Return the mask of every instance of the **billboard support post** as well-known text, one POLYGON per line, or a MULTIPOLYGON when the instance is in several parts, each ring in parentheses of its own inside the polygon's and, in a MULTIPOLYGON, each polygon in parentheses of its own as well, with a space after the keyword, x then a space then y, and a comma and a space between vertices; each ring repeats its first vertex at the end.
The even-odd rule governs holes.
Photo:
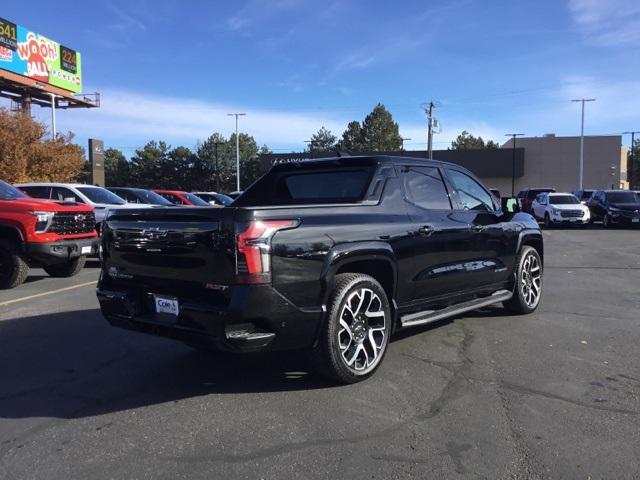
POLYGON ((52 116, 52 125, 51 130, 52 136, 52 140, 55 141, 57 132, 56 131, 56 95, 52 93, 50 93, 51 100, 52 116))

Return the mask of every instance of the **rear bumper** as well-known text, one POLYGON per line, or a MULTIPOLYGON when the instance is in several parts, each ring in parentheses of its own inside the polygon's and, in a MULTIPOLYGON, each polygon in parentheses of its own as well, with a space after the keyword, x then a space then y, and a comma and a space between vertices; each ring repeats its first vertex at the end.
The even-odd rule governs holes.
POLYGON ((230 287, 229 302, 223 302, 178 298, 179 312, 178 316, 155 312, 154 292, 125 288, 104 287, 100 284, 97 293, 102 313, 112 326, 175 339, 193 345, 199 345, 227 351, 245 352, 267 350, 283 350, 310 347, 315 340, 319 325, 323 318, 324 309, 320 307, 298 308, 270 286, 242 286, 230 287))
POLYGON ((621 213, 615 212, 617 213, 610 213, 609 215, 612 224, 630 226, 636 226, 640 227, 640 216, 634 214, 626 213, 621 213))
POLYGON ((25 252, 29 258, 33 259, 44 265, 62 263, 70 259, 76 258, 82 255, 97 255, 99 242, 98 236, 89 238, 75 239, 44 243, 25 243, 25 252))

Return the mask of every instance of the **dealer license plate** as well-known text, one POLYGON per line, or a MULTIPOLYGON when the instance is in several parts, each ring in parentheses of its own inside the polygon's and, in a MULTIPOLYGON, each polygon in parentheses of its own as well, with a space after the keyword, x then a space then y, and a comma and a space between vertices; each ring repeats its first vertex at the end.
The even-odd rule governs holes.
POLYGON ((159 313, 171 314, 172 315, 177 316, 179 312, 179 307, 178 300, 175 298, 154 295, 156 312, 159 313))
POLYGON ((92 247, 90 246, 82 246, 81 249, 81 253, 82 255, 89 254, 92 252, 92 247))

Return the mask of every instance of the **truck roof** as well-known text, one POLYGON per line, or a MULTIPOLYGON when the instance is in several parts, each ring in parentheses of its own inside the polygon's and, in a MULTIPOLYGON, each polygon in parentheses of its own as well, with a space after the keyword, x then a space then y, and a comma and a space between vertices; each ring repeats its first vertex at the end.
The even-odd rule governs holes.
POLYGON ((352 160, 371 160, 377 163, 388 164, 408 164, 406 163, 423 164, 426 166, 451 167, 460 168, 464 170, 469 170, 460 165, 450 162, 433 159, 431 160, 418 157, 408 156, 386 155, 382 154, 380 155, 355 155, 335 156, 315 158, 305 159, 295 161, 283 161, 275 164, 274 167, 282 165, 315 163, 336 161, 342 163, 347 164, 352 160))

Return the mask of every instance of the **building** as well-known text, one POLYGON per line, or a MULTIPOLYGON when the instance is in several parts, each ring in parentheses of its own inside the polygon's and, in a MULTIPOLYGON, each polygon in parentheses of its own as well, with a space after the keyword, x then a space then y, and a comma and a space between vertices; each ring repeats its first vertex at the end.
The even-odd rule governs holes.
MULTIPOLYGON (((515 195, 521 190, 530 187, 551 187, 559 191, 576 191, 579 186, 580 137, 559 137, 550 134, 540 137, 519 137, 516 142, 516 149, 512 148, 512 139, 497 149, 465 150, 437 150, 433 152, 433 159, 460 164, 480 177, 488 187, 498 189, 503 195, 510 195, 513 181, 515 195)), ((607 188, 628 188, 627 175, 627 148, 622 145, 621 135, 609 136, 584 136, 584 156, 583 185, 584 189, 607 188)), ((302 152, 304 153, 268 154, 260 155, 263 171, 267 170, 273 165, 285 162, 296 162, 316 157, 331 156, 325 153, 302 152)), ((365 152, 358 155, 382 154, 422 158, 427 158, 427 151, 365 152)))
MULTIPOLYGON (((524 175, 515 180, 516 191, 529 187, 552 187, 559 191, 573 191, 578 190, 580 154, 580 136, 561 137, 549 134, 541 137, 521 137, 516 139, 516 147, 524 148, 524 175)), ((584 136, 583 171, 583 185, 584 189, 609 188, 628 188, 627 173, 627 148, 622 145, 621 135, 610 135, 608 136, 584 136)), ((501 178, 482 178, 488 184, 505 192, 510 191, 510 183, 501 178)), ((512 139, 502 145, 502 149, 512 149, 512 139)))

